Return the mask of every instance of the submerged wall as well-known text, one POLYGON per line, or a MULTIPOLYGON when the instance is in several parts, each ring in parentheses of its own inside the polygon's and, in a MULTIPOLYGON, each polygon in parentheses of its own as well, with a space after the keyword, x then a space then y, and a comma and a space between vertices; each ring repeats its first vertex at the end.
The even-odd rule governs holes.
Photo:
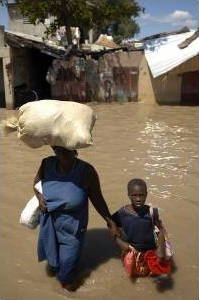
POLYGON ((118 51, 118 52, 102 55, 98 61, 89 57, 87 58, 72 57, 67 61, 55 60, 49 70, 49 78, 51 81, 51 90, 52 98, 67 100, 72 100, 81 102, 94 101, 104 102, 119 101, 138 101, 138 86, 139 66, 142 56, 142 52, 128 52, 118 51))
POLYGON ((140 66, 139 91, 139 100, 146 103, 172 104, 180 104, 181 100, 182 75, 183 73, 195 71, 199 70, 199 57, 195 55, 195 57, 175 68, 167 73, 160 76, 156 78, 153 78, 150 71, 145 57, 143 59, 140 66))

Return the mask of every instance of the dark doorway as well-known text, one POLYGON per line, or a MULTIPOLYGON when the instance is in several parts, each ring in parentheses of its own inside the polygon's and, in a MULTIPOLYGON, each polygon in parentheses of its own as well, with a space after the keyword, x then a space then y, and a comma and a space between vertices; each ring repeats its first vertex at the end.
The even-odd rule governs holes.
POLYGON ((0 107, 5 107, 5 97, 4 86, 3 71, 3 61, 0 57, 0 107))
POLYGON ((48 69, 51 64, 54 57, 45 54, 36 49, 32 49, 31 52, 31 58, 33 69, 32 67, 31 82, 31 89, 35 90, 37 92, 39 99, 51 99, 51 88, 50 84, 46 81, 46 76, 48 69))
POLYGON ((182 77, 181 99, 181 105, 199 105, 199 71, 196 71, 192 72, 188 72, 183 74, 182 77))
POLYGON ((15 74, 14 74, 16 81, 14 89, 15 97, 15 107, 19 107, 24 104, 28 102, 33 101, 44 99, 51 99, 51 88, 50 84, 46 80, 46 76, 48 69, 52 63, 54 57, 43 53, 36 49, 26 49, 23 51, 18 51, 20 52, 15 51, 16 53, 14 61, 14 66, 15 74))
POLYGON ((137 98, 138 94, 138 89, 137 91, 138 85, 138 68, 136 67, 113 67, 113 76, 114 82, 117 88, 117 96, 118 94, 120 99, 117 100, 120 100, 133 101, 135 102, 139 100, 137 98))

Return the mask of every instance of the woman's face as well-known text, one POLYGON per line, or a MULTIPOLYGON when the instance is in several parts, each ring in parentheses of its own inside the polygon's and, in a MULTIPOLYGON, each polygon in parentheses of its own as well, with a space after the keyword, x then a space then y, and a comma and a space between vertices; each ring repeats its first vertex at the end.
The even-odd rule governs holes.
POLYGON ((66 149, 66 148, 61 147, 57 146, 53 146, 52 148, 56 156, 61 160, 69 160, 74 158, 75 156, 75 151, 66 149))

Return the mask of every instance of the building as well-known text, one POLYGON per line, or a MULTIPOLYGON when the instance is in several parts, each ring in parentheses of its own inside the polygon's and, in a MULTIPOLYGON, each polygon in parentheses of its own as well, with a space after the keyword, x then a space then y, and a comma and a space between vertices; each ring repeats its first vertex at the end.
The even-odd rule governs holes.
POLYGON ((175 34, 149 39, 145 43, 145 55, 144 55, 140 65, 139 89, 139 101, 150 103, 182 105, 199 105, 199 35, 193 31, 189 31, 184 33, 175 34), (190 40, 184 47, 180 47, 184 42, 190 40))
MULTIPOLYGON (((9 22, 8 27, 10 31, 18 32, 26 34, 30 34, 36 36, 40 36, 40 37, 44 36, 44 33, 47 27, 42 24, 40 24, 34 25, 29 22, 28 18, 22 15, 16 3, 8 3, 7 7, 9 19, 9 22)), ((46 20, 46 24, 48 24, 48 20, 46 20)))
POLYGON ((108 53, 109 52, 103 53, 96 59, 91 55, 96 56, 96 51, 85 57, 72 57, 66 61, 55 60, 53 67, 51 70, 52 77, 57 79, 51 83, 51 93, 53 99, 72 100, 83 102, 93 101, 104 102, 118 101, 120 102, 131 101, 138 102, 138 91, 139 65, 144 52, 140 51, 129 51, 117 50, 119 51, 108 53))
POLYGON ((95 101, 103 102, 118 101, 138 101, 138 89, 139 65, 143 52, 141 51, 127 51, 127 49, 118 48, 100 49, 93 51, 89 49, 74 49, 74 55, 70 50, 58 45, 52 41, 46 41, 39 37, 28 34, 10 31, 6 31, 5 36, 6 42, 9 47, 12 68, 9 72, 9 77, 13 79, 10 82, 11 89, 15 93, 9 96, 14 100, 6 101, 6 107, 10 108, 20 106, 32 99, 21 99, 16 97, 15 92, 26 85, 27 90, 34 90, 38 95, 39 99, 56 99, 82 102, 95 101), (7 105, 10 101, 13 105, 7 105))
POLYGON ((9 31, 0 30, 0 92, 1 100, 0 105, 9 108, 17 107, 31 100, 31 97, 17 97, 17 93, 21 88, 36 92, 39 99, 54 99, 84 102, 92 101, 105 102, 117 101, 121 102, 130 101, 148 103, 183 105, 199 105, 199 34, 186 28, 177 32, 159 34, 146 38, 136 47, 135 44, 119 46, 114 43, 111 38, 103 35, 94 43, 86 44, 82 48, 62 46, 56 41, 46 40, 42 38, 46 27, 42 25, 33 26, 19 13, 16 4, 9 4, 8 9, 10 18, 9 25, 9 31))

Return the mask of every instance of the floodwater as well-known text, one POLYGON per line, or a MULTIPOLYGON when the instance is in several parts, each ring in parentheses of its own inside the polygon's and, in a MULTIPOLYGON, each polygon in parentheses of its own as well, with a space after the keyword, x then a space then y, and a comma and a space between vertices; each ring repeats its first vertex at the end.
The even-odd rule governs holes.
MULTIPOLYGON (((199 134, 198 122, 199 116, 199 107, 158 106, 135 103, 123 104, 92 104, 93 109, 97 112, 98 118, 93 133, 95 145, 89 148, 80 150, 79 156, 93 164, 99 172, 103 192, 111 212, 128 202, 126 191, 126 184, 132 177, 140 177, 146 180, 149 187, 148 202, 160 208, 160 213, 166 225, 175 249, 175 271, 173 275, 173 285, 159 287, 149 278, 140 278, 133 284, 127 277, 121 263, 118 250, 109 238, 104 221, 90 204, 90 220, 81 265, 83 282, 77 291, 68 295, 64 295, 56 279, 47 277, 45 271, 45 263, 37 263, 36 245, 38 230, 31 230, 19 224, 19 218, 21 210, 33 194, 32 187, 33 179, 41 160, 52 153, 48 146, 38 149, 30 149, 17 139, 16 133, 11 133, 8 137, 0 139, 1 147, 0 153, 1 193, 0 260, 1 264, 0 273, 0 298, 6 300, 49 300, 70 298, 75 299, 105 299, 178 300, 193 300, 198 299, 199 274, 198 245, 198 206, 199 152, 198 148, 199 134)), ((11 111, 1 110, 1 119, 14 113, 11 111)))

